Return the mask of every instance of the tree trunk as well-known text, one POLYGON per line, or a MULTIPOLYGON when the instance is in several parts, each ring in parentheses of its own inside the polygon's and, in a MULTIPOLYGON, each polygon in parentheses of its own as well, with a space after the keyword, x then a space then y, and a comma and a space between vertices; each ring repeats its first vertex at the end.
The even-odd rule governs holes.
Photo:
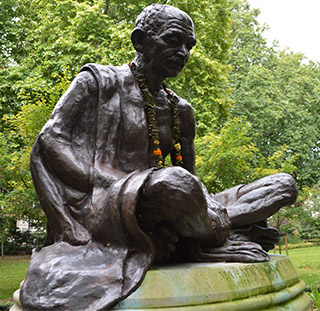
POLYGON ((4 242, 2 238, 1 243, 1 259, 4 259, 4 242))
POLYGON ((104 6, 103 14, 108 14, 109 8, 109 4, 110 6, 109 0, 105 0, 105 8, 104 6))

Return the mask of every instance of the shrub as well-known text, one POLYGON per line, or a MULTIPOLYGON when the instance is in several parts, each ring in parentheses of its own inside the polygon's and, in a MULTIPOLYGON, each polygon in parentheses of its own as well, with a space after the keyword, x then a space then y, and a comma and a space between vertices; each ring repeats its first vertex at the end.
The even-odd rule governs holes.
POLYGON ((311 298, 316 308, 319 309, 320 307, 320 290, 317 286, 316 284, 313 284, 311 288, 311 293, 308 293, 308 294, 311 298))
POLYGON ((9 310, 13 305, 15 303, 11 302, 3 302, 5 303, 0 303, 0 310, 3 311, 9 311, 9 310))

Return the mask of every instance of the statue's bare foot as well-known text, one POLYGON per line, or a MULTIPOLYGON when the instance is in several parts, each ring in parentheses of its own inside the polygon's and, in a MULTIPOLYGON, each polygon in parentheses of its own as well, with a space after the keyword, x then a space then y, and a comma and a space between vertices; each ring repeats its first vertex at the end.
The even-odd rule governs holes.
POLYGON ((176 249, 176 244, 179 240, 179 236, 175 230, 170 226, 166 224, 162 223, 154 230, 153 231, 153 239, 155 246, 155 262, 158 263, 162 263, 169 259, 171 255, 176 249))
POLYGON ((237 228, 231 231, 229 238, 234 241, 249 241, 254 242, 260 245, 266 251, 273 249, 279 240, 279 231, 276 229, 271 227, 267 227, 266 221, 254 224, 245 226, 237 228))

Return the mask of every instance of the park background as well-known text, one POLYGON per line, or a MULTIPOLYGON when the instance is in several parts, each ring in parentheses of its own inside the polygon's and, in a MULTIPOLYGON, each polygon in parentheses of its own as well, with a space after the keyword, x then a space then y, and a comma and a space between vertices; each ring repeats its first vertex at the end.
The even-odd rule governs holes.
POLYGON ((191 103, 194 108, 197 126, 195 146, 197 155, 196 163, 198 176, 211 192, 215 193, 238 184, 247 183, 264 176, 279 172, 291 173, 295 178, 300 191, 297 202, 292 206, 284 208, 271 219, 271 224, 288 236, 290 255, 302 250, 300 262, 296 262, 309 286, 319 280, 320 262, 320 142, 319 138, 320 128, 319 116, 320 106, 320 63, 311 60, 301 53, 295 53, 275 41, 271 43, 266 40, 268 25, 258 23, 259 10, 252 8, 246 0, 182 0, 168 1, 64 0, 0 0, 0 221, 1 255, 5 257, 0 264, 0 300, 12 295, 12 291, 7 293, 10 280, 15 280, 11 287, 17 287, 24 277, 29 259, 13 259, 7 256, 29 254, 34 246, 41 246, 45 235, 45 217, 41 209, 33 187, 29 169, 29 157, 32 145, 55 105, 83 65, 90 62, 117 65, 127 63, 134 58, 135 53, 130 41, 130 36, 136 17, 146 5, 154 2, 173 5, 187 12, 194 21, 198 43, 192 50, 189 62, 178 77, 167 81, 168 86, 191 103), (28 230, 22 232, 17 226, 17 221, 25 221, 28 230), (10 264, 15 272, 20 271, 19 277, 8 275, 10 264))

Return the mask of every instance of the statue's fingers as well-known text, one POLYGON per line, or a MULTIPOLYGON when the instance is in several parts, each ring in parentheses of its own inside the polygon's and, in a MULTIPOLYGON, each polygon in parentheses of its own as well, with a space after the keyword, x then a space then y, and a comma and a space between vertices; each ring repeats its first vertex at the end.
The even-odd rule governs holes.
POLYGON ((170 253, 174 252, 176 248, 174 244, 166 242, 164 243, 165 249, 166 251, 170 253))
POLYGON ((268 228, 267 231, 268 231, 268 235, 271 237, 275 238, 279 238, 279 231, 277 229, 273 228, 268 228))
POLYGON ((160 238, 165 240, 170 237, 170 236, 172 233, 172 229, 169 229, 171 228, 165 225, 161 225, 163 226, 159 226, 155 231, 155 234, 160 238))
POLYGON ((261 244, 262 248, 266 251, 267 251, 271 250, 275 248, 275 244, 273 244, 269 242, 270 243, 265 243, 261 244))
POLYGON ((175 230, 171 227, 166 225, 162 225, 156 229, 155 234, 161 239, 174 244, 178 242, 179 238, 179 236, 175 230))
POLYGON ((177 243, 179 239, 179 235, 174 231, 172 231, 172 233, 168 239, 168 241, 174 244, 175 244, 177 243))

